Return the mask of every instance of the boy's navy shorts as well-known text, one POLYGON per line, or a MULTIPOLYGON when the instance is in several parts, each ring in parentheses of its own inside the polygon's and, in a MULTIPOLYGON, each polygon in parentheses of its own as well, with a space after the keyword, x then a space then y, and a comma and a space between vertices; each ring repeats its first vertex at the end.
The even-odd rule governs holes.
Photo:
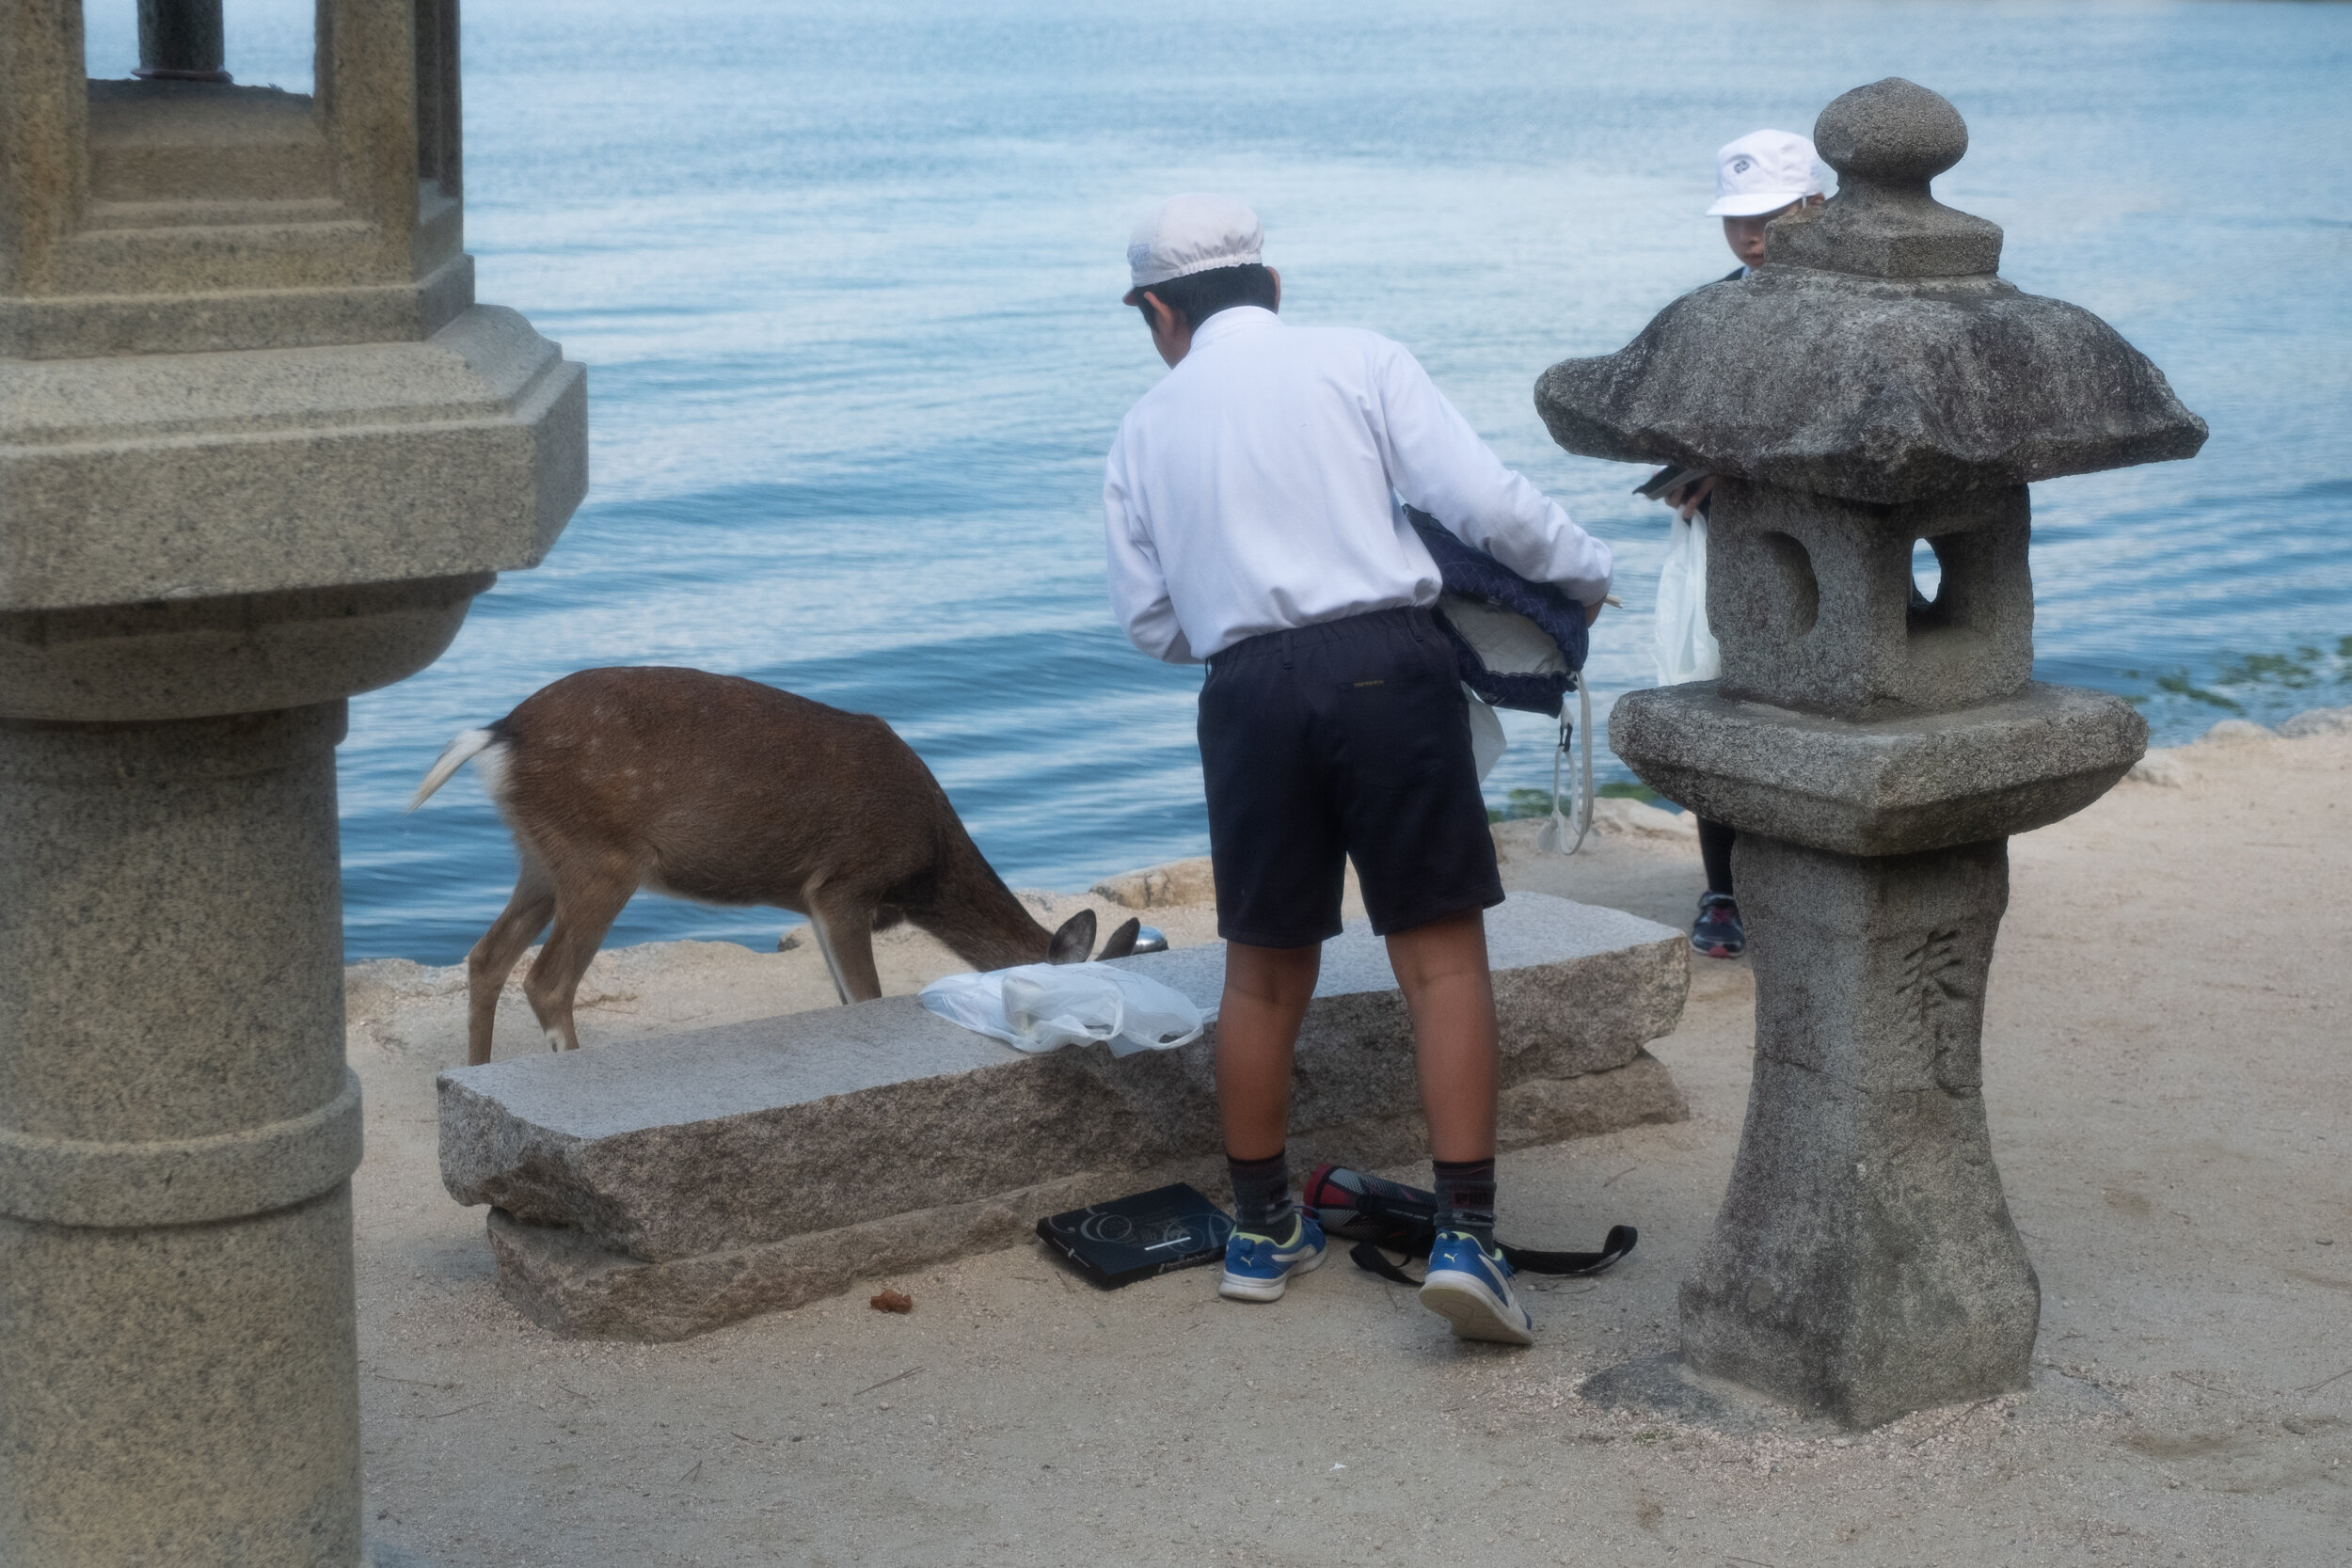
POLYGON ((1385 935, 1503 901, 1453 646, 1426 609, 1397 609, 1248 639, 1212 657, 1198 716, 1221 937, 1273 949, 1307 946, 1340 934, 1344 861, 1353 857, 1374 931, 1385 935))

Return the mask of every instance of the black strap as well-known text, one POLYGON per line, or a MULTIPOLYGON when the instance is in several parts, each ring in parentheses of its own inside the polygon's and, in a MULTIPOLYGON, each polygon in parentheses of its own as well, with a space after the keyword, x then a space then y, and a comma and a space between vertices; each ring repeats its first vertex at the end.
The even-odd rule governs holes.
MULTIPOLYGON (((1555 1276, 1590 1275, 1606 1271, 1636 1248, 1639 1231, 1631 1226, 1616 1225, 1608 1231, 1600 1252, 1553 1252, 1521 1248, 1501 1243, 1499 1249, 1515 1271, 1555 1276)), ((1352 1248, 1349 1256, 1358 1267, 1393 1282, 1417 1287, 1422 1284, 1374 1243, 1364 1242, 1352 1248)), ((1403 1255, 1407 1259, 1428 1256, 1426 1247, 1403 1255)))
POLYGON ((1608 1231, 1600 1252, 1550 1252, 1520 1248, 1503 1243, 1500 1249, 1506 1259, 1519 1272, 1549 1275, 1587 1275, 1604 1272, 1631 1252, 1638 1243, 1638 1231, 1632 1226, 1615 1225, 1608 1231))
POLYGON ((1417 1288, 1423 1282, 1409 1275, 1371 1242, 1358 1243, 1351 1250, 1350 1257, 1358 1267, 1392 1282, 1417 1288))

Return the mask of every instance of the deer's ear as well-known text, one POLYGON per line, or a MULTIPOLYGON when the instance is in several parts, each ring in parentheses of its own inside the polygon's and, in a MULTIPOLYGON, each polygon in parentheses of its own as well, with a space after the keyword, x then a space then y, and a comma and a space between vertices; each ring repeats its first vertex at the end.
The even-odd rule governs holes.
POLYGON ((1097 956, 1102 960, 1132 956, 1138 939, 1141 927, 1140 918, 1131 916, 1113 930, 1097 956))
POLYGON ((1054 935, 1049 945, 1048 961, 1055 964, 1086 962, 1093 947, 1097 927, 1096 916, 1091 910, 1082 910, 1066 921, 1054 935))

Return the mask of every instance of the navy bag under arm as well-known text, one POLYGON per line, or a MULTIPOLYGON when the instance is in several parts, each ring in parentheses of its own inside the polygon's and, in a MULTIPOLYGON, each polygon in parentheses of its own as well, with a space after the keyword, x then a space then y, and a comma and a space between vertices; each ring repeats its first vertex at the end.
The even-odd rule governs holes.
MULTIPOLYGON (((1565 692, 1575 689, 1590 646, 1585 609, 1555 584, 1527 580, 1489 555, 1459 540, 1429 515, 1408 505, 1404 511, 1439 569, 1443 591, 1437 615, 1454 646, 1462 681, 1487 705, 1560 718, 1565 692), (1495 668, 1457 620, 1470 622, 1481 608, 1525 619, 1553 645, 1559 656, 1512 659, 1505 662, 1535 668, 1495 668), (1454 619, 1446 617, 1448 600, 1460 601, 1454 619)), ((1494 639, 1482 638, 1493 652, 1494 639)))

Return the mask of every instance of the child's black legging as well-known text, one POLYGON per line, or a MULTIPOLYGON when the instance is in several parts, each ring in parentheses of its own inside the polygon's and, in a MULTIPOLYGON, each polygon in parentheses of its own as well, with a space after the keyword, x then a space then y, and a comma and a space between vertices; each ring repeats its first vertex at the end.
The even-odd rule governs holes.
POLYGON ((1696 826, 1708 892, 1730 895, 1734 893, 1731 861, 1732 848, 1737 837, 1736 830, 1728 825, 1697 817, 1696 826))

